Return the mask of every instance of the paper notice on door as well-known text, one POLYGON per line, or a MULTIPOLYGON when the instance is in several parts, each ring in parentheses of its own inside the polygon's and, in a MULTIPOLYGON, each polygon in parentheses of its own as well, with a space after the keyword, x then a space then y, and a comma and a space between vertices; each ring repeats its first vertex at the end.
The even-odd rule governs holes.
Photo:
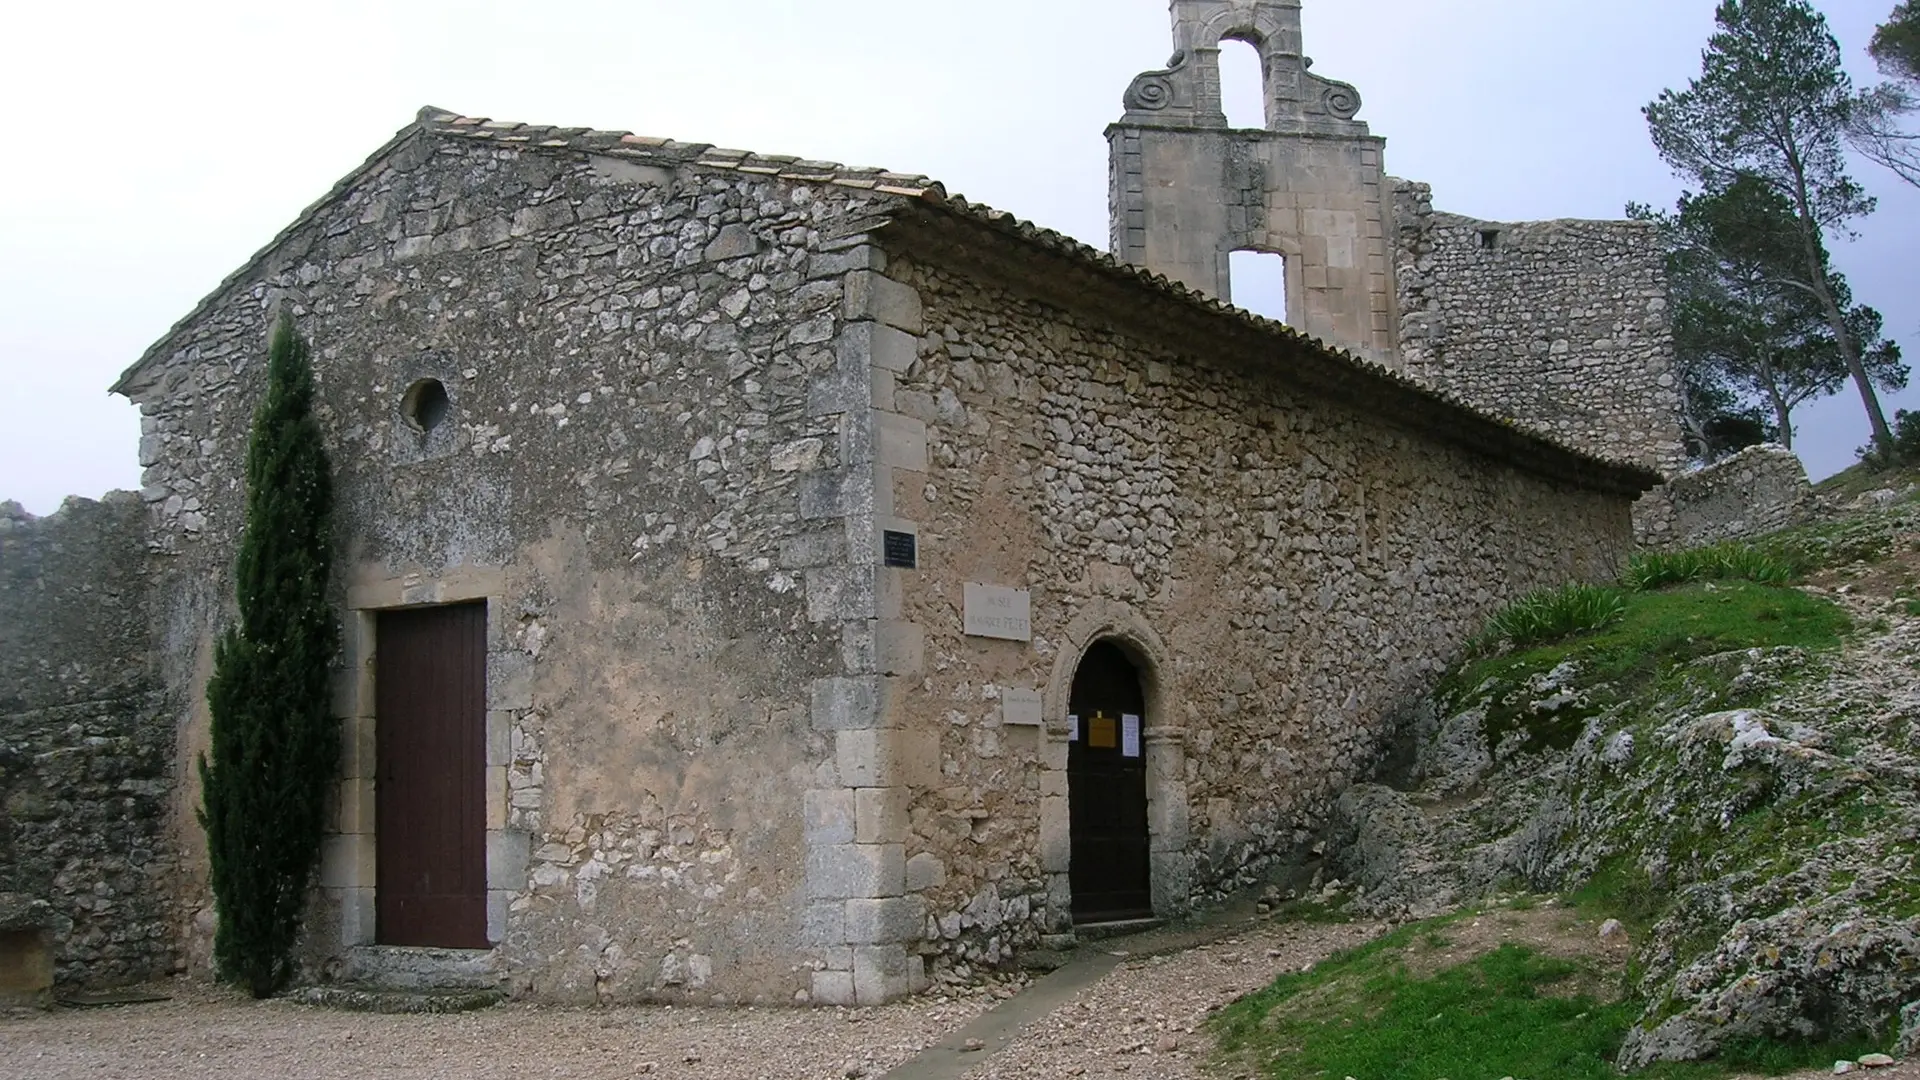
POLYGON ((1141 757, 1141 716, 1124 713, 1122 717, 1121 744, 1123 756, 1129 758, 1141 757))
POLYGON ((1117 723, 1114 717, 1097 713, 1088 720, 1087 746, 1092 749, 1113 749, 1118 743, 1117 723))
POLYGON ((1080 738, 1080 719, 1078 715, 1070 713, 1067 717, 1069 731, 1068 738, 1068 742, 1077 742, 1080 738))

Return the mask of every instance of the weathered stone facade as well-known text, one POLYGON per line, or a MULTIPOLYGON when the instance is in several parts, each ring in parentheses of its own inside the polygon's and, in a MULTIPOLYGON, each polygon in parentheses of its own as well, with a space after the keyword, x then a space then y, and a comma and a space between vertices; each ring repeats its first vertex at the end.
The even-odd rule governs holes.
MULTIPOLYGON (((485 122, 429 110, 159 342, 117 387, 140 404, 164 685, 181 702, 179 762, 205 744, 204 680, 227 609, 247 430, 270 313, 287 308, 314 345, 321 414, 337 467, 343 656, 337 696, 347 762, 307 947, 315 976, 376 969, 379 613, 460 601, 486 603, 487 966, 515 993, 555 1000, 883 1001, 921 988, 938 966, 995 961, 1072 928, 1068 906, 1063 679, 1094 640, 1118 640, 1149 669, 1154 905, 1170 915, 1256 879, 1316 824, 1337 784, 1363 770, 1396 700, 1422 686, 1485 610, 1531 584, 1611 574, 1629 547, 1628 503, 1653 475, 1550 443, 1368 364, 1143 276, 1077 244, 949 198, 928 180, 609 133, 485 122), (1032 642, 986 642, 962 633, 954 602, 973 581, 1013 586, 1033 596, 1032 642), (1002 690, 1041 692, 1043 723, 1016 729, 998 722, 1002 690), (922 553, 913 568, 883 565, 888 541, 908 535, 922 553)), ((210 923, 191 784, 178 785, 172 810, 189 954, 204 965, 210 923)))
POLYGON ((1806 522, 1815 510, 1813 493, 1802 462, 1794 453, 1779 445, 1765 444, 1748 448, 1724 460, 1678 477, 1638 503, 1635 518, 1636 539, 1645 548, 1674 550, 1751 538, 1806 522))
POLYGON ((1145 729, 1155 910, 1172 916, 1256 882, 1307 844, 1339 789, 1372 766, 1396 706, 1428 683, 1489 610, 1537 584, 1610 576, 1630 544, 1626 494, 1581 488, 1472 446, 1419 419, 1382 420, 1380 410, 1408 391, 1382 373, 1353 370, 1338 393, 1314 382, 1302 340, 1235 332, 1239 318, 1162 308, 1129 316, 1125 288, 1080 281, 1050 289, 1039 283, 1052 268, 1022 246, 955 230, 949 249, 975 253, 958 267, 920 254, 942 245, 906 243, 888 269, 922 297, 926 326, 911 364, 883 379, 895 411, 926 451, 892 469, 892 513, 921 537, 919 571, 888 570, 888 633, 912 641, 911 661, 884 688, 904 738, 923 732, 940 740, 940 775, 905 791, 904 854, 927 915, 927 945, 949 963, 989 960, 1069 931, 1066 693, 1079 659, 1096 640, 1119 641, 1151 687, 1145 729), (964 633, 963 592, 974 581, 1031 593, 1032 642, 989 640, 964 633), (1003 724, 1003 697, 1018 689, 1039 690, 1045 703, 1042 727, 1003 724))
POLYGON ((144 557, 145 517, 138 498, 121 492, 100 502, 72 498, 54 515, 36 519, 12 503, 0 504, 0 892, 39 910, 51 937, 55 976, 62 986, 85 987, 138 981, 172 971, 175 947, 166 904, 170 853, 164 832, 168 796, 173 786, 173 727, 164 696, 150 674, 150 618, 144 557))
MULTIPOLYGON (((72 963, 130 975, 142 955, 207 967, 212 920, 192 763, 208 739, 204 689, 230 609, 248 427, 264 378, 265 328, 284 309, 314 345, 320 419, 336 466, 342 776, 304 949, 310 976, 481 979, 536 999, 874 1003, 1074 932, 1068 695, 1083 657, 1109 643, 1139 672, 1151 910, 1170 916, 1264 879, 1313 836, 1339 790, 1373 765, 1399 705, 1419 695, 1488 611, 1529 587, 1613 575, 1632 546, 1630 505, 1666 465, 1663 312, 1635 230, 1552 226, 1481 252, 1484 227, 1430 213, 1418 188, 1392 187, 1352 87, 1313 76, 1300 49, 1298 0, 1176 0, 1176 62, 1135 82, 1115 129, 1114 258, 947 194, 924 178, 585 129, 533 127, 427 110, 215 291, 119 380, 142 413, 143 491, 47 580, 113 588, 34 602, 83 623, 111 596, 116 631, 87 646, 131 671, 94 725, 71 684, 4 717, 34 763, 88 761, 86 777, 9 771, 35 785, 125 816, 85 824, 86 844, 122 844, 149 881, 135 912, 121 882, 75 872, 39 888, 81 912, 80 890, 118 904, 111 934, 73 932, 72 963), (391 612, 484 603, 480 778, 486 950, 399 954, 381 947, 382 625, 391 612), (1288 255, 1290 309, 1314 339, 1223 305, 1229 253, 1244 247, 1288 255), (1228 37, 1254 39, 1267 62, 1269 131, 1226 131, 1212 58, 1228 37), (1011 613, 974 612, 975 593, 1011 613)), ((21 686, 103 677, 76 671, 7 670, 21 686)), ((12 527, 53 553, 55 525, 15 517, 12 527)), ((35 628, 30 605, 0 626, 35 628)))
MULTIPOLYGON (((529 147, 527 133, 438 114, 402 136, 183 323, 122 382, 148 424, 146 482, 157 547, 173 554, 159 580, 163 623, 178 629, 168 678, 193 705, 183 757, 203 740, 205 659, 222 623, 241 500, 244 430, 262 372, 259 347, 268 311, 286 304, 315 345, 322 414, 336 460, 347 646, 339 697, 347 770, 321 881, 327 896, 312 941, 315 962, 374 941, 373 698, 376 612, 465 599, 488 603, 488 926, 513 989, 556 999, 667 997, 787 1000, 811 981, 796 950, 808 864, 802 853, 803 795, 836 748, 811 722, 811 680, 836 674, 872 640, 849 550, 850 484, 866 444, 834 366, 857 327, 859 277, 831 234, 890 196, 861 185, 820 183, 696 162, 708 148, 575 130, 563 153, 529 147), (409 387, 438 379, 451 403, 445 422, 423 432, 404 412, 409 387)), ((196 851, 197 829, 179 814, 176 844, 196 851)), ((823 958, 852 980, 853 956, 823 958)))
POLYGON ((1631 221, 1559 221, 1517 224, 1488 222, 1433 211, 1429 186, 1395 180, 1394 191, 1402 369, 1416 378, 1459 394, 1485 411, 1514 418, 1576 445, 1672 474, 1684 464, 1678 419, 1680 405, 1663 260, 1655 226, 1631 221))

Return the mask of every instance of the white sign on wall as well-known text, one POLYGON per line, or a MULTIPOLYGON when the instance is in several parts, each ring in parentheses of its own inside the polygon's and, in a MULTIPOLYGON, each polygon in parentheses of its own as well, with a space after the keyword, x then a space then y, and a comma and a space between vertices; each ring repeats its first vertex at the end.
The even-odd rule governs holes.
POLYGON ((1031 595, 1029 591, 967 582, 964 597, 964 634, 972 636, 1022 641, 1031 641, 1031 595))
POLYGON ((1005 726, 1041 726, 1043 722, 1043 711, 1041 694, 1037 690, 1016 688, 1009 688, 1002 691, 1002 721, 1005 726))

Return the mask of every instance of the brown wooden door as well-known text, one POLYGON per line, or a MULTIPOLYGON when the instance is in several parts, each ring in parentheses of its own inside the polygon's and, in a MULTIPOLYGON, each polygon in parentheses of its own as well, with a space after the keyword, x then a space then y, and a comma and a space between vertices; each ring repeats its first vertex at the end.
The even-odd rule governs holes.
POLYGON ((1099 922, 1152 916, 1144 747, 1144 696, 1136 668, 1116 645, 1101 641, 1090 648, 1078 667, 1070 695, 1069 712, 1077 718, 1078 734, 1068 746, 1072 913, 1076 922, 1099 922))
POLYGON ((376 641, 377 818, 377 938, 380 944, 487 949, 485 811, 486 605, 481 603, 380 613, 376 641))

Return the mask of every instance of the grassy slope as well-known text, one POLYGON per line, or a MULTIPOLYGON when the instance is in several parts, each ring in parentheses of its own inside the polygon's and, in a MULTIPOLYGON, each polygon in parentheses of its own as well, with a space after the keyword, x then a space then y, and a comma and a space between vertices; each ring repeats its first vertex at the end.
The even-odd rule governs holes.
MULTIPOLYGON (((1223 1052, 1272 1077, 1596 1077, 1617 1074, 1610 1060, 1632 1025, 1662 1013, 1644 957, 1620 971, 1598 972, 1589 962, 1506 945, 1451 967, 1414 975, 1406 960, 1455 917, 1410 926, 1234 1004, 1215 1021, 1223 1052), (1557 994, 1554 986, 1579 977, 1612 979, 1618 995, 1557 994)), ((1742 581, 1688 583, 1645 593, 1623 592, 1621 615, 1603 629, 1468 662, 1449 675, 1438 693, 1444 710, 1479 702, 1487 708, 1487 741, 1536 752, 1571 747, 1595 716, 1669 715, 1682 700, 1688 714, 1765 704, 1799 679, 1819 679, 1827 655, 1852 631, 1848 615, 1829 600, 1794 589, 1742 581), (1580 704, 1541 711, 1529 699, 1526 683, 1570 660, 1579 668, 1580 704), (1750 680, 1751 669, 1716 662, 1731 650, 1793 648, 1771 679, 1750 680)), ((1684 884, 1731 868, 1758 878, 1790 874, 1801 854, 1832 838, 1871 831, 1877 823, 1872 787, 1850 784, 1773 799, 1767 775, 1736 772, 1722 779, 1736 789, 1721 808, 1718 828, 1680 820, 1627 820, 1629 832, 1567 899, 1589 911, 1622 919, 1640 941, 1684 904, 1684 884), (1650 855, 1673 870, 1659 883, 1643 869, 1650 855)), ((1791 530, 1758 546, 1802 573, 1887 559, 1920 507, 1909 504, 1872 521, 1844 520, 1791 530)), ((1777 1072, 1856 1055, 1877 1032, 1812 1045, 1743 1040, 1724 1045, 1716 1062, 1656 1065, 1639 1075, 1680 1078, 1727 1076, 1744 1068, 1777 1072)), ((1709 950, 1724 929, 1709 921, 1655 966, 1678 968, 1689 950, 1709 950)), ((1832 488, 1871 490, 1911 481, 1882 474, 1835 478, 1832 488)), ((1889 911, 1920 910, 1920 882, 1910 897, 1880 897, 1889 911)), ((1637 734, 1643 746, 1655 741, 1655 723, 1648 719, 1637 734)))
MULTIPOLYGON (((1230 1006, 1213 1021, 1220 1048, 1228 1060, 1274 1078, 1366 1077, 1370 1080, 1427 1080, 1450 1077, 1549 1077, 1558 1080, 1602 1080, 1620 1075, 1610 1060, 1641 1007, 1630 996, 1593 992, 1595 986, 1619 982, 1620 972, 1590 958, 1554 955, 1524 944, 1501 943, 1463 962, 1434 968, 1421 960, 1448 944, 1449 928, 1469 913, 1411 924, 1365 946, 1339 954, 1308 971, 1281 976, 1273 985, 1230 1006)), ((1745 1071, 1775 1073, 1821 1065, 1872 1050, 1870 1043, 1856 1040, 1810 1047, 1747 1042, 1712 1062, 1659 1064, 1636 1074, 1658 1080, 1715 1080, 1745 1071)))

